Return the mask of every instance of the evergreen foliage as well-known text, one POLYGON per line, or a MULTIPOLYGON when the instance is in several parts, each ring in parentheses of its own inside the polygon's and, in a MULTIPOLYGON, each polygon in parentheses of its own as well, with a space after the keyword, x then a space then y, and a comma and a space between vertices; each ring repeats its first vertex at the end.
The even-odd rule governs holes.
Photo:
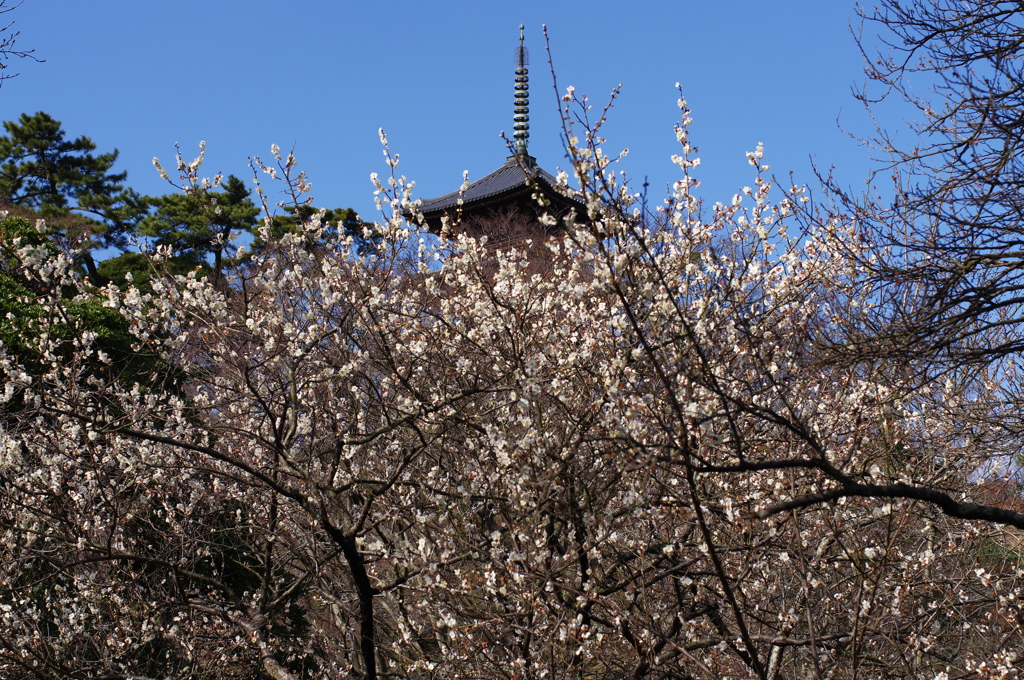
POLYGON ((226 255, 232 239, 244 232, 252 232, 260 212, 250 197, 250 192, 242 180, 231 174, 221 183, 219 191, 200 189, 191 193, 166 195, 147 199, 156 211, 142 220, 139 227, 139 234, 153 239, 157 246, 172 246, 174 253, 174 265, 180 270, 198 269, 212 273, 215 279, 219 279, 229 259, 226 255))
POLYGON ((9 121, 3 123, 7 134, 0 137, 0 197, 11 204, 32 208, 44 217, 62 216, 75 209, 99 220, 106 227, 91 235, 99 238, 102 245, 122 247, 134 221, 144 209, 144 203, 136 193, 123 186, 128 173, 111 171, 118 157, 118 150, 94 155, 97 146, 85 135, 69 141, 60 121, 43 112, 34 115, 22 114, 17 122, 9 121))
MULTIPOLYGON (((356 252, 361 255, 366 255, 372 252, 381 237, 376 224, 361 220, 355 210, 351 208, 319 209, 310 205, 300 205, 291 208, 291 215, 277 215, 271 219, 271 232, 272 240, 277 240, 286 234, 303 234, 310 248, 316 248, 335 240, 340 235, 353 237, 356 252), (311 235, 311 230, 303 227, 311 224, 315 220, 322 227, 315 238, 311 235)), ((266 244, 262 234, 257 230, 253 245, 254 252, 258 252, 265 248, 266 244)))

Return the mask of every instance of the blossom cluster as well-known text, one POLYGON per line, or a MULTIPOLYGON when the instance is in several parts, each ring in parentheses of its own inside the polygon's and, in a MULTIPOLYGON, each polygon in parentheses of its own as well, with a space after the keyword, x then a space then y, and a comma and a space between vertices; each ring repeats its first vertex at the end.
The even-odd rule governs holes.
MULTIPOLYGON (((696 197, 686 104, 681 100, 679 179, 657 215, 644 212, 600 145, 600 122, 567 136, 586 211, 554 238, 500 249, 451 228, 438 240, 405 225, 414 184, 396 176, 374 185, 386 215, 375 252, 362 256, 344 236, 312 250, 302 234, 284 234, 219 284, 196 275, 154 277, 151 294, 131 286, 90 289, 63 253, 22 249, 17 275, 37 294, 31 358, 2 348, 3 410, 0 416, 0 675, 195 677, 242 677, 257 666, 273 678, 390 677, 587 678, 736 677, 1016 677, 1022 610, 1020 536, 999 523, 979 524, 949 516, 921 490, 976 498, 980 469, 994 452, 962 435, 998 384, 964 370, 924 381, 913 361, 852 361, 836 349, 855 341, 878 298, 863 286, 858 265, 872 248, 849 219, 816 219, 801 187, 778 188, 759 148, 749 154, 755 180, 729 201, 706 208, 696 197), (145 371, 112 362, 73 305, 91 296, 117 317, 145 371)), ((178 163, 187 180, 198 168, 178 163)))

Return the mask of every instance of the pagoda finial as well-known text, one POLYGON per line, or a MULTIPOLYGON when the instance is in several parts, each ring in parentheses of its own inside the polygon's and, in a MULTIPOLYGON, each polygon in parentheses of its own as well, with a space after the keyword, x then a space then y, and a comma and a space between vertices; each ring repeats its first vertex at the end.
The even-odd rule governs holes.
POLYGON ((527 156, 527 141, 529 137, 529 98, 528 71, 526 67, 529 62, 528 51, 525 46, 524 25, 520 24, 520 42, 515 52, 515 93, 514 124, 515 152, 517 156, 527 156))

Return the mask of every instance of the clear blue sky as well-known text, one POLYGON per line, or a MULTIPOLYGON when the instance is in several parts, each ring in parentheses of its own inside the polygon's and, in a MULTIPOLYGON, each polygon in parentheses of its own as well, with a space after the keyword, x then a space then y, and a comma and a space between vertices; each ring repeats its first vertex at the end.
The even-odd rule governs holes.
POLYGON ((837 119, 851 131, 867 131, 868 120, 849 90, 862 79, 863 64, 848 28, 855 6, 846 0, 731 1, 657 0, 628 4, 620 1, 418 2, 279 1, 28 0, 8 17, 20 31, 19 48, 33 48, 45 63, 15 62, 10 67, 22 74, 0 88, 0 120, 12 120, 23 112, 45 111, 63 122, 69 136, 88 135, 103 152, 117 147, 130 184, 144 194, 168 192, 150 164, 155 155, 170 164, 177 141, 189 156, 204 139, 208 148, 206 172, 234 173, 248 180, 247 156, 269 156, 270 144, 292 147, 313 183, 313 194, 321 207, 354 207, 366 218, 375 218, 369 173, 385 171, 376 129, 383 127, 401 158, 400 172, 417 181, 418 196, 427 198, 457 189, 464 169, 475 179, 499 166, 507 154, 498 133, 511 130, 513 51, 523 22, 531 55, 531 151, 550 172, 565 163, 540 25, 548 26, 560 86, 573 85, 599 105, 619 82, 623 90, 607 128, 608 151, 631 148, 625 166, 638 190, 647 175, 655 196, 678 175, 668 157, 677 152, 672 126, 677 119, 675 83, 680 82, 693 111, 692 140, 700 149, 703 194, 711 201, 725 200, 752 179, 743 154, 763 141, 774 172, 794 172, 798 181, 813 183, 811 157, 821 166, 835 165, 842 181, 857 185, 867 176, 869 154, 837 127, 837 119))

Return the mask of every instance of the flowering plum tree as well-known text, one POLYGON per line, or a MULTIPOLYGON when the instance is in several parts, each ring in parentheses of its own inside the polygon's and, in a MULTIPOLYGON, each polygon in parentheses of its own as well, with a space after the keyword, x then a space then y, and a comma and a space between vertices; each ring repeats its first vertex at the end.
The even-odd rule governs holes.
MULTIPOLYGON (((373 258, 360 257, 354 237, 313 220, 277 238, 266 228, 265 247, 218 286, 197 275, 153 277, 151 294, 129 286, 92 290, 72 271, 70 256, 15 239, 11 243, 43 309, 31 367, 4 352, 5 399, 25 405, 4 418, 0 447, 0 673, 11 677, 552 678, 1015 677, 1022 638, 1020 538, 1024 517, 971 474, 1006 454, 1005 443, 964 428, 999 416, 989 375, 954 365, 938 377, 908 357, 852 361, 831 351, 861 333, 875 303, 861 265, 873 246, 850 219, 801 226, 804 191, 773 185, 760 147, 749 155, 755 181, 728 202, 705 209, 694 196, 688 110, 681 98, 679 179, 656 222, 645 218, 600 145, 601 122, 565 115, 566 135, 589 220, 549 242, 497 249, 453 231, 436 245, 405 226, 413 185, 395 173, 376 184, 385 219, 373 258), (75 295, 97 296, 129 326, 136 350, 175 370, 177 389, 89 368, 110 361, 91 331, 65 312, 75 295), (541 247, 550 263, 541 272, 530 264, 541 247)), ((169 250, 151 254, 157 270, 169 250)))

